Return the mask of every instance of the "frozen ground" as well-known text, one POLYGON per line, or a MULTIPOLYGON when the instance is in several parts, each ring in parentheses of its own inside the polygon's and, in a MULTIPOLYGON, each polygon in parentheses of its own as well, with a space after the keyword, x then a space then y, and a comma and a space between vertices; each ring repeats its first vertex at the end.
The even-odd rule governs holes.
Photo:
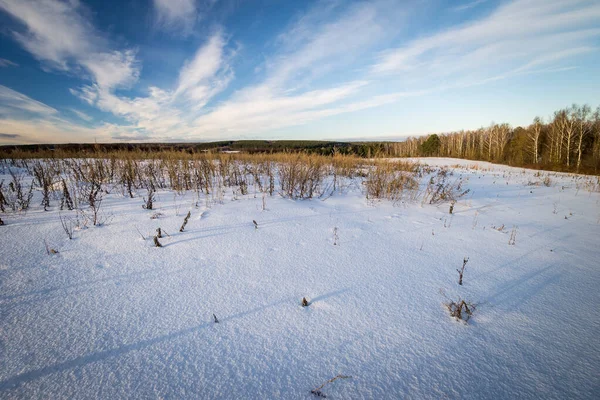
POLYGON ((23 215, 0 214, 6 225, 0 228, 0 398, 47 398, 272 399, 312 399, 310 391, 338 374, 353 376, 327 385, 321 391, 332 399, 460 398, 465 399, 587 399, 600 398, 600 195, 579 177, 552 174, 549 188, 541 184, 545 173, 461 160, 429 159, 425 163, 456 165, 455 176, 468 176, 471 192, 457 203, 451 216, 447 205, 393 204, 387 201, 368 203, 358 184, 325 200, 294 201, 275 196, 266 198, 267 211, 262 210, 262 196, 249 195, 209 207, 192 207, 193 195, 177 196, 170 192, 160 192, 153 211, 142 210, 142 192, 135 199, 109 194, 103 205, 105 215, 113 217, 107 225, 78 230, 70 241, 60 227, 56 200, 51 211, 43 212, 36 196, 34 209, 23 215), (479 305, 467 325, 451 318, 442 303, 460 296, 479 305), (159 226, 172 236, 162 240, 163 248, 153 248, 151 240, 143 240, 137 230, 147 236, 159 226), (466 256, 470 258, 460 287, 456 270, 466 256), (188 209, 192 215, 184 233, 177 232, 188 209), (60 253, 47 256, 43 239, 60 253), (299 305, 304 295, 313 303, 305 309, 299 305), (515 245, 508 244, 513 227, 516 231, 515 245), (334 245, 334 227, 338 227, 338 245, 334 245), (155 212, 163 213, 157 220, 149 218, 155 212))

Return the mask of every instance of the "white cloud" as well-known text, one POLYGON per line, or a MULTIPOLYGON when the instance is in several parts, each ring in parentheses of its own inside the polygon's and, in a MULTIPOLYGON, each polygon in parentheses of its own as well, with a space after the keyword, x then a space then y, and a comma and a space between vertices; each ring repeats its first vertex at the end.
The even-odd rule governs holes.
POLYGON ((27 119, 13 118, 0 118, 0 130, 5 136, 4 138, 0 137, 0 143, 48 143, 87 142, 91 141, 106 142, 113 141, 112 137, 122 131, 121 127, 115 131, 112 126, 105 125, 95 128, 87 128, 58 118, 45 119, 31 118, 27 119))
POLYGON ((79 110, 73 108, 69 108, 69 112, 70 111, 75 114, 75 115, 81 119, 86 121, 89 122, 93 120, 93 117, 92 117, 85 113, 79 110))
POLYGON ((278 37, 276 43, 280 47, 278 52, 267 59, 264 70, 266 75, 261 83, 241 89, 229 99, 195 120, 187 134, 191 137, 197 136, 217 138, 221 135, 241 134, 248 132, 262 132, 272 129, 302 124, 319 118, 371 107, 381 102, 382 98, 341 105, 337 103, 348 101, 370 83, 361 79, 342 82, 325 89, 307 89, 313 80, 340 66, 348 64, 390 31, 384 15, 398 12, 395 6, 390 8, 388 2, 359 3, 342 9, 339 2, 321 2, 293 22, 286 32, 278 37))
POLYGON ((176 30, 185 35, 189 34, 193 30, 197 17, 196 0, 153 0, 156 15, 159 26, 168 30, 176 30))
POLYGON ((500 7, 487 17, 483 19, 409 42, 403 47, 384 52, 372 69, 374 74, 401 73, 407 79, 427 79, 447 76, 451 74, 468 72, 483 73, 489 72, 496 73, 528 65, 549 64, 560 59, 568 58, 566 50, 575 48, 593 50, 590 43, 600 35, 597 22, 600 17, 600 5, 597 1, 583 0, 566 1, 562 0, 516 0, 500 7), (565 57, 556 57, 555 54, 563 54, 565 57))
MULTIPOLYGON (((290 26, 288 32, 278 38, 279 51, 266 62, 266 76, 262 83, 239 90, 228 100, 212 109, 203 109, 208 102, 225 88, 234 77, 229 62, 235 52, 225 50, 227 43, 220 30, 213 34, 181 68, 175 89, 167 90, 150 87, 147 96, 130 98, 116 94, 115 89, 133 85, 139 79, 140 67, 133 50, 113 51, 77 11, 78 7, 68 8, 67 3, 56 0, 45 0, 49 18, 43 23, 35 5, 24 10, 15 0, 0 0, 11 6, 12 14, 26 25, 29 34, 18 34, 23 46, 41 60, 49 63, 54 68, 74 70, 78 67, 86 71, 92 83, 70 91, 91 105, 125 119, 127 123, 120 126, 112 125, 106 131, 120 138, 145 136, 149 139, 179 135, 193 137, 201 135, 217 135, 221 132, 244 132, 250 130, 263 130, 302 123, 313 119, 379 104, 382 99, 365 100, 340 106, 339 102, 346 102, 368 83, 360 80, 352 80, 334 85, 330 88, 303 90, 311 81, 338 66, 346 64, 382 37, 388 28, 383 26, 386 2, 360 3, 346 7, 334 2, 317 4, 290 26), (58 38, 54 36, 47 26, 60 25, 58 38), (39 49, 49 42, 52 51, 44 52, 39 49), (329 9, 329 15, 323 16, 323 4, 329 9), (70 38, 65 44, 60 41, 61 35, 70 38), (64 22, 70 19, 75 22, 72 27, 64 22)), ((164 24, 186 24, 183 18, 190 15, 196 16, 195 3, 174 1, 156 1, 155 6, 164 24)))
POLYGON ((488 0, 474 0, 467 3, 457 6, 456 6, 452 9, 455 11, 462 11, 470 9, 475 7, 481 4, 486 2, 488 0))
POLYGON ((85 75, 101 87, 109 89, 134 84, 139 76, 139 68, 135 59, 135 52, 130 49, 121 51, 111 50, 107 41, 97 33, 93 26, 82 14, 84 10, 78 1, 42 0, 0 0, 0 8, 24 25, 25 29, 12 32, 15 39, 47 68, 73 72, 85 75))
POLYGON ((95 53, 91 54, 86 57, 81 59, 79 62, 89 70, 98 86, 109 89, 123 87, 129 87, 137 81, 139 77, 139 69, 134 50, 126 50, 124 51, 118 51, 95 53))
POLYGON ((51 116, 59 112, 55 109, 7 87, 0 85, 0 115, 9 113, 11 114, 24 112, 47 116, 51 116))
POLYGON ((1 58, 0 59, 0 67, 15 67, 19 66, 18 64, 7 59, 1 58))
POLYGON ((279 36, 278 41, 282 48, 279 53, 267 62, 267 78, 264 84, 274 88, 285 87, 290 80, 299 81, 304 84, 329 72, 343 65, 348 65, 363 53, 367 49, 386 35, 390 35, 395 28, 389 22, 385 14, 395 14, 395 25, 401 24, 402 14, 396 6, 390 7, 387 2, 377 1, 369 3, 358 3, 341 10, 340 2, 320 2, 301 17, 283 34, 279 36), (334 19, 330 14, 337 14, 334 19))
POLYGON ((88 53, 100 40, 94 33, 92 26, 77 12, 80 6, 76 3, 53 0, 0 0, 0 7, 18 21, 25 26, 26 30, 13 32, 13 36, 22 46, 39 60, 47 63, 54 69, 69 70, 68 61, 77 55, 88 53))
POLYGON ((194 123, 193 134, 213 135, 224 132, 231 133, 237 133, 255 130, 279 128, 285 126, 296 125, 307 118, 301 118, 302 114, 340 101, 357 92, 356 91, 367 83, 358 81, 330 89, 310 91, 299 95, 291 96, 275 96, 260 92, 261 88, 254 92, 250 91, 241 92, 232 100, 228 101, 211 112, 198 118, 194 123))
MULTIPOLYGON (((0 85, 0 144, 17 143, 53 143, 89 141, 95 138, 99 141, 110 141, 114 131, 105 124, 95 128, 87 128, 61 118, 57 110, 45 104, 35 100, 21 93, 0 85)), ((78 110, 70 109, 74 113, 85 120, 91 118, 78 110)))
MULTIPOLYGON (((119 79, 119 74, 111 73, 105 75, 113 80, 98 79, 98 83, 84 86, 71 92, 89 104, 127 120, 129 129, 135 129, 135 136, 146 135, 147 139, 155 139, 169 135, 173 138, 178 132, 186 130, 195 113, 200 109, 215 95, 224 89, 234 76, 228 65, 224 50, 226 42, 218 31, 200 47, 192 58, 185 63, 181 69, 176 88, 172 90, 165 90, 155 87, 148 88, 148 96, 129 97, 117 95, 112 88, 128 81, 119 79)), ((120 63, 108 63, 109 66, 130 65, 129 58, 120 63)), ((99 77, 104 76, 104 70, 95 73, 99 77)), ((133 74, 125 73, 121 76, 127 78, 133 74)), ((120 139, 128 136, 124 134, 119 134, 120 139)))
POLYGON ((177 87, 174 92, 175 96, 183 94, 193 101, 195 108, 201 108, 214 96, 226 88, 229 83, 233 78, 233 73, 230 68, 225 59, 224 48, 226 44, 221 32, 219 31, 210 38, 207 43, 199 48, 192 59, 186 62, 180 71, 178 81, 177 87))

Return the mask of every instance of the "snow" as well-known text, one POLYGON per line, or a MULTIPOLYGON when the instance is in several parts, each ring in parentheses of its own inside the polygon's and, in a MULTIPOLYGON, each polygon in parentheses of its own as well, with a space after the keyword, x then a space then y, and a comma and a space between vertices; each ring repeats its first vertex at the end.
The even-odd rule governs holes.
POLYGON ((456 177, 467 177, 470 192, 457 203, 451 216, 448 204, 394 203, 387 201, 367 201, 358 181, 327 199, 295 200, 267 196, 264 212, 261 193, 233 197, 229 189, 222 204, 195 203, 195 194, 158 191, 154 210, 142 210, 144 190, 133 199, 115 192, 106 196, 101 208, 109 221, 103 226, 77 230, 70 241, 61 228, 57 201, 44 213, 37 192, 32 211, 0 214, 6 225, 0 227, 0 398, 158 398, 162 399, 237 398, 315 399, 311 391, 340 373, 353 378, 336 380, 321 389, 328 398, 509 399, 517 398, 588 399, 600 397, 600 266, 599 262, 600 194, 594 187, 595 178, 533 171, 478 162, 448 159, 420 159, 421 163, 450 167, 456 177), (450 317, 443 303, 458 296, 478 304, 472 319, 466 324, 450 317), (149 238, 158 226, 169 234, 156 249, 149 238), (457 283, 464 256, 469 258, 462 287, 457 283), (192 216, 183 233, 178 231, 188 210, 192 216), (60 253, 47 255, 44 240, 60 253), (516 230, 515 245, 508 244, 512 229, 516 230), (299 304, 305 296, 312 304, 304 308, 299 304), (334 227, 338 227, 338 245, 334 245, 334 227), (549 175, 550 187, 541 183, 549 175))

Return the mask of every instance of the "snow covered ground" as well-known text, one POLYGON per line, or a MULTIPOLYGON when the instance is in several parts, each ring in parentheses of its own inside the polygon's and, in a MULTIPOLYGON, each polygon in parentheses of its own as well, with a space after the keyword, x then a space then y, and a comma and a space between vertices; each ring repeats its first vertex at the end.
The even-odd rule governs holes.
POLYGON ((77 230, 70 241, 61 228, 57 201, 44 213, 36 196, 33 209, 22 215, 0 214, 6 225, 0 227, 0 399, 32 398, 295 399, 317 398, 309 392, 339 374, 352 377, 336 380, 320 389, 328 398, 343 399, 458 399, 589 399, 600 398, 600 194, 590 178, 533 171, 464 160, 424 159, 428 164, 454 166, 454 177, 467 177, 470 193, 457 203, 451 216, 448 204, 368 202, 358 181, 327 199, 295 201, 276 196, 266 198, 266 210, 262 211, 262 196, 251 193, 233 200, 230 191, 221 205, 194 207, 194 194, 180 196, 168 191, 159 192, 154 211, 142 209, 142 191, 133 199, 114 193, 106 196, 102 208, 109 221, 103 226, 77 230), (450 317, 443 303, 460 296, 478 305, 468 325, 450 317), (169 234, 157 249, 148 238, 158 226, 169 234), (463 257, 469 257, 462 286, 456 284, 463 257), (183 233, 178 230, 188 210, 192 215, 183 233), (59 253, 47 255, 44 240, 59 253), (299 306, 303 296, 312 303, 307 308, 299 306), (541 183, 549 175, 550 187, 541 183))

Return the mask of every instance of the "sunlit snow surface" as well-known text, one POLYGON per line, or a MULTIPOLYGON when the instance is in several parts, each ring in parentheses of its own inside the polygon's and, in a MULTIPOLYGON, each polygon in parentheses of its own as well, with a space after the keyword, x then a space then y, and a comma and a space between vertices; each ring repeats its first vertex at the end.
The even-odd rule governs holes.
POLYGON ((7 225, 0 227, 0 398, 30 398, 303 399, 316 398, 309 392, 337 374, 353 376, 327 385, 321 391, 333 399, 433 399, 600 398, 600 192, 590 190, 592 179, 550 172, 551 186, 542 185, 545 173, 476 162, 446 159, 423 159, 423 163, 454 166, 454 178, 467 177, 470 193, 459 201, 450 216, 448 204, 367 202, 359 180, 329 198, 299 201, 266 196, 266 211, 262 211, 262 195, 251 192, 235 201, 229 189, 222 204, 194 206, 195 193, 178 196, 168 191, 159 192, 154 211, 142 210, 144 190, 131 200, 116 191, 105 197, 102 211, 112 219, 104 226, 78 230, 70 241, 61 228, 57 200, 52 200, 51 211, 43 212, 37 192, 33 210, 21 215, 0 214, 7 225), (479 305, 468 325, 451 318, 442 303, 460 296, 479 305), (158 249, 138 234, 149 235, 159 226, 170 235, 158 249), (458 272, 464 257, 469 257, 462 286, 457 286, 458 272), (178 230, 188 210, 192 216, 183 234, 178 230), (47 256, 44 240, 60 253, 47 256), (299 305, 304 296, 312 303, 306 309, 299 305), (516 231, 515 245, 508 244, 513 227, 516 231), (338 245, 334 245, 334 227, 338 227, 338 245), (164 214, 157 219, 149 218, 155 211, 164 214))

